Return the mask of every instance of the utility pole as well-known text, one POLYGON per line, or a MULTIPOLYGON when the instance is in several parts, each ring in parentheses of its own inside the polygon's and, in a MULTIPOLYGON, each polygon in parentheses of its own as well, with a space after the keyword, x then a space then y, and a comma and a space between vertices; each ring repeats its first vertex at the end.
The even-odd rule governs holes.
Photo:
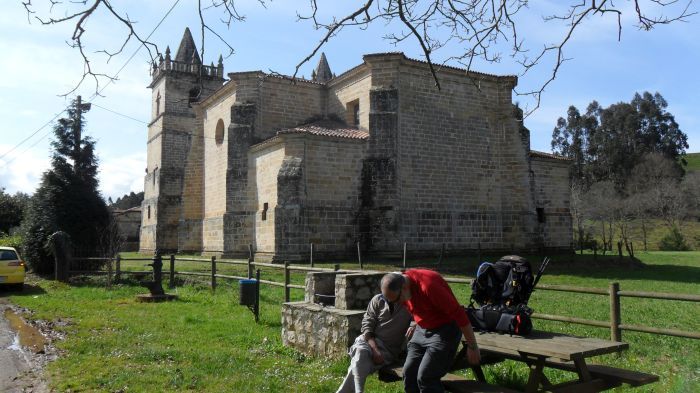
POLYGON ((91 104, 87 103, 83 104, 82 99, 79 94, 75 103, 75 115, 73 120, 74 134, 74 164, 80 155, 81 143, 82 137, 81 133, 82 129, 82 111, 88 112, 91 108, 91 104))

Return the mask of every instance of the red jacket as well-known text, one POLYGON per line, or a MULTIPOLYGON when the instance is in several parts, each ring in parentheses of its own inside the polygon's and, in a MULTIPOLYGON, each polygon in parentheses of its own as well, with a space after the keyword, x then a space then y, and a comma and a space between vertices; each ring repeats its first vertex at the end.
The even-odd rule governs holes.
POLYGON ((409 277, 411 281, 411 298, 405 303, 408 310, 413 316, 416 323, 424 329, 433 329, 455 320, 459 327, 464 327, 470 323, 464 308, 460 305, 447 283, 441 275, 435 271, 423 269, 409 269, 404 274, 409 277))

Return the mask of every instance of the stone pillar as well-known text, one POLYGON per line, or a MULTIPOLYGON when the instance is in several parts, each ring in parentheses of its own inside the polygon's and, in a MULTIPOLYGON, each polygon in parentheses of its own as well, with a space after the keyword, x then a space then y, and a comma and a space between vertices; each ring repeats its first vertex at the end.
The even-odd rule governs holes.
POLYGON ((248 197, 248 151, 254 140, 254 133, 256 114, 256 105, 252 103, 235 103, 231 109, 231 123, 228 128, 228 162, 226 174, 226 212, 224 216, 224 254, 228 256, 247 255, 247 245, 253 243, 253 235, 255 212, 248 197))
POLYGON ((305 220, 302 197, 303 189, 303 161, 301 157, 287 156, 283 161, 277 176, 277 204, 275 208, 275 259, 294 260, 301 260, 308 244, 307 239, 305 220))
POLYGON ((367 159, 363 160, 361 194, 361 207, 358 219, 361 246, 365 250, 398 250, 400 243, 398 236, 398 225, 397 221, 399 201, 397 189, 397 147, 399 98, 397 89, 393 87, 386 88, 375 88, 370 91, 370 104, 369 125, 370 135, 367 159))

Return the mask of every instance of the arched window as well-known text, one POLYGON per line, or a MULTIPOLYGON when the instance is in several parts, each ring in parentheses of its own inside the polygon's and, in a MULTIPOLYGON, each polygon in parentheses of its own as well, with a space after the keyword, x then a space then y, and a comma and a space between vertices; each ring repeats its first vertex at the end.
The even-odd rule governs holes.
POLYGON ((217 145, 219 145, 223 143, 224 137, 224 123, 222 119, 219 119, 216 125, 215 136, 215 141, 217 145))

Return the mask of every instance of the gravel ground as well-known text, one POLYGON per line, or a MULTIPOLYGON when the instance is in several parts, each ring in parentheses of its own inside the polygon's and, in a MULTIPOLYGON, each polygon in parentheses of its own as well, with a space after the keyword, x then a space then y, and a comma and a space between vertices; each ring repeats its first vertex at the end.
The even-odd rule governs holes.
POLYGON ((47 324, 30 324, 40 331, 47 339, 48 344, 41 350, 31 350, 20 345, 18 334, 11 327, 9 322, 5 316, 5 311, 9 309, 20 315, 24 311, 9 303, 6 298, 0 297, 0 392, 17 393, 29 392, 40 393, 50 392, 46 381, 43 377, 43 370, 46 363, 56 358, 56 352, 50 344, 51 340, 51 334, 47 334, 44 328, 47 324))

